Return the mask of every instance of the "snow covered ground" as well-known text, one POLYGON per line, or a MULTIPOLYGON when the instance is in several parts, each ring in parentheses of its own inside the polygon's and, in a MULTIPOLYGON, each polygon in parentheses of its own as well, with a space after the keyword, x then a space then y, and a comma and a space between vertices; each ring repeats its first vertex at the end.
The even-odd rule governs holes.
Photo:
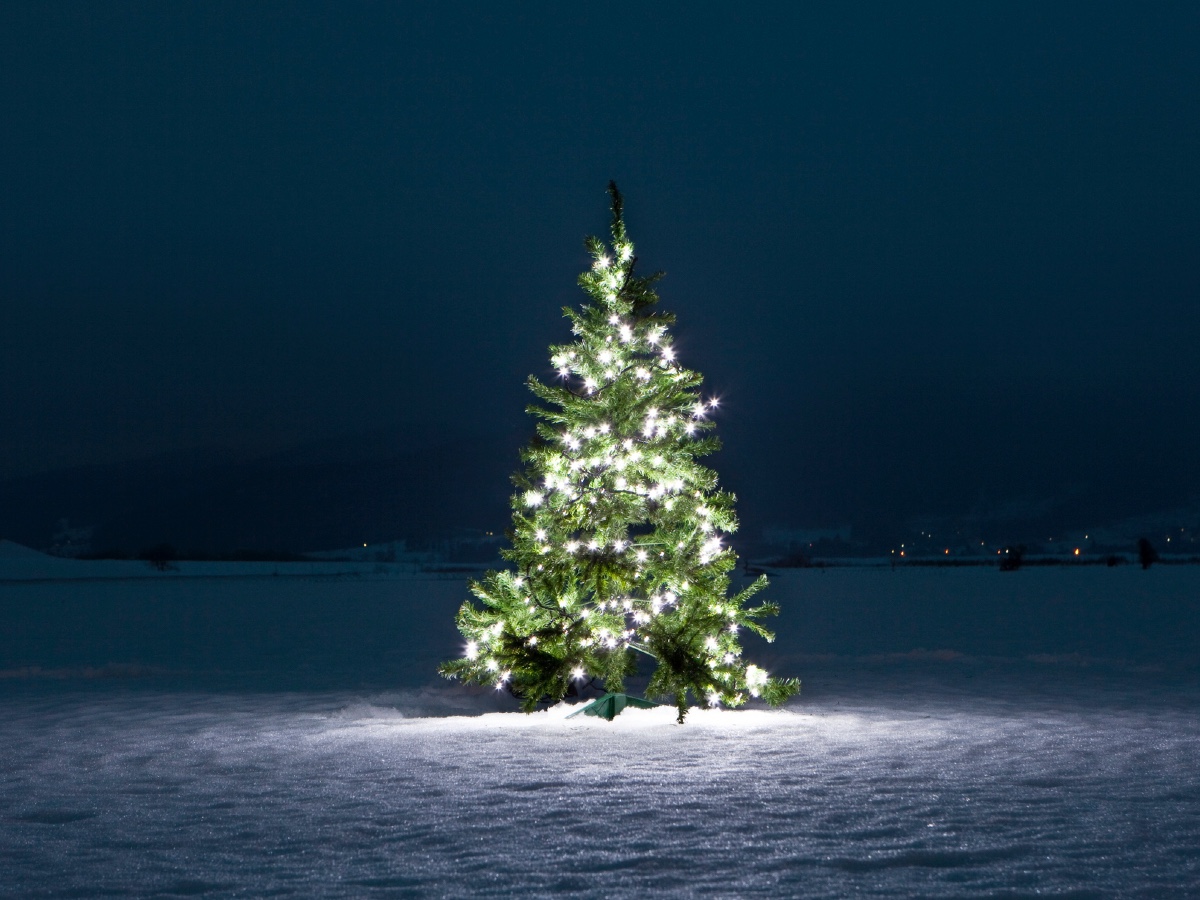
POLYGON ((0 893, 5 896, 724 896, 1195 896, 1200 882, 1200 567, 1125 569, 802 571, 778 579, 770 590, 785 609, 778 642, 750 650, 774 672, 804 678, 804 693, 784 710, 694 711, 681 729, 669 710, 628 710, 612 723, 552 710, 525 717, 503 695, 437 680, 432 667, 459 647, 451 616, 464 595, 462 582, 386 572, 337 576, 307 572, 214 577, 5 580, 0 563, 0 893))

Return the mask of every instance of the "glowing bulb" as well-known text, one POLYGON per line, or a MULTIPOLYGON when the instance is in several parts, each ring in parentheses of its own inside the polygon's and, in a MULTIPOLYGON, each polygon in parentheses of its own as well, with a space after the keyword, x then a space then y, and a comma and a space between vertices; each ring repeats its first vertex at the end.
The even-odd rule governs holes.
POLYGON ((748 665, 746 669, 745 676, 746 685, 752 696, 757 697, 760 691, 766 684, 768 680, 768 673, 764 670, 754 665, 748 665))
POLYGON ((583 680, 585 676, 584 668, 580 667, 576 667, 571 673, 572 678, 576 680, 583 680))
POLYGON ((478 645, 476 641, 467 642, 465 654, 468 659, 473 660, 477 658, 478 654, 478 645))
POLYGON ((526 505, 530 507, 535 507, 541 504, 544 498, 540 492, 531 490, 526 492, 524 499, 526 505))
POLYGON ((722 551, 722 545, 719 537, 712 537, 700 547, 700 559, 701 563, 706 563, 722 551))
POLYGON ((593 266, 596 270, 604 270, 610 265, 611 261, 607 255, 602 255, 594 261, 593 266))

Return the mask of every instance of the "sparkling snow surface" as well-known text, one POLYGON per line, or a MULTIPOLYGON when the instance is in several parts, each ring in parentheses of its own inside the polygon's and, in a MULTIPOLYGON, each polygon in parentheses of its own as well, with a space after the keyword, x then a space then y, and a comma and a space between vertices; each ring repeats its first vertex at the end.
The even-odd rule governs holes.
MULTIPOLYGON (((0 893, 5 896, 757 896, 1200 896, 1200 677, 1183 656, 1196 624, 1176 610, 1173 628, 1153 633, 1153 617, 1091 599, 1117 627, 1090 633, 1089 646, 1128 657, 1125 662, 1095 661, 1065 632, 1036 632, 1036 646, 1007 638, 1012 655, 994 656, 996 627, 980 624, 957 645, 926 652, 848 605, 857 590, 868 604, 891 609, 864 574, 778 585, 777 599, 818 597, 850 625, 807 611, 822 646, 841 647, 837 655, 765 659, 772 670, 805 678, 804 694, 783 710, 693 711, 682 729, 670 709, 627 710, 612 723, 583 716, 567 720, 565 707, 525 716, 502 696, 431 679, 428 667, 458 639, 445 625, 462 586, 439 583, 246 581, 0 586, 6 619, 25 630, 0 636, 0 893), (268 639, 240 615, 263 615, 278 628, 268 639), (1167 647, 1175 665, 1156 665, 1154 647, 1167 647), (844 650, 858 642, 873 652, 853 658, 844 650), (239 676, 250 660, 271 669, 239 676), (175 657, 186 660, 186 671, 166 672, 175 657)), ((929 599, 937 585, 974 586, 973 604, 994 584, 1031 593, 1005 599, 1007 628, 1018 634, 1012 611, 1068 584, 1057 576, 929 573, 892 586, 929 599)), ((914 634, 944 626, 947 612, 912 602, 907 621, 914 634)), ((1179 604, 1195 596, 1195 572, 1158 599, 1179 604)), ((803 625, 782 623, 780 644, 805 645, 803 625)), ((1053 615, 1075 621, 1068 600, 1053 615)))
POLYGON ((914 693, 871 690, 869 700, 810 702, 785 711, 693 712, 685 728, 674 726, 672 710, 628 710, 611 724, 584 716, 565 721, 561 708, 538 714, 491 713, 470 717, 405 717, 403 708, 436 702, 432 696, 246 695, 33 691, 3 703, 4 778, 0 788, 0 865, 6 894, 36 896, 217 894, 359 896, 636 896, 1026 895, 1084 890, 1106 894, 1200 891, 1200 732, 1194 687, 1127 684, 1026 696, 1019 681, 1003 685, 1003 695, 939 690, 918 678, 914 693))

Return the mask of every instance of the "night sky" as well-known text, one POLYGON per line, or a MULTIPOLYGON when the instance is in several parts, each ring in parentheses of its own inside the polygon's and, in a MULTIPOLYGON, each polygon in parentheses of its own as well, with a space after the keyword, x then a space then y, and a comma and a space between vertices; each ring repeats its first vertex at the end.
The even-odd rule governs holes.
POLYGON ((719 429, 727 448, 711 462, 742 499, 742 521, 815 527, 1072 502, 1097 520, 1172 506, 1200 493, 1200 174, 1200 7, 1193 3, 803 4, 501 5, 157 3, 3 4, 0 15, 0 479, 185 451, 241 460, 390 429, 416 448, 452 436, 525 435, 526 374, 550 374, 546 345, 569 337, 560 307, 581 301, 582 238, 607 228, 607 179, 618 180, 643 266, 666 271, 662 304, 678 315, 675 348, 724 402, 719 429))

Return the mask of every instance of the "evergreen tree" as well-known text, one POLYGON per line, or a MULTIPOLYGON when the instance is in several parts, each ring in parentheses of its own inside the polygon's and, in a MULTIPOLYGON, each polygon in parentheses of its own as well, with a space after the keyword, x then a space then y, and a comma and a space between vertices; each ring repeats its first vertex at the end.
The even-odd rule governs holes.
POLYGON ((675 317, 658 309, 654 285, 662 274, 635 275, 637 260, 623 222, 621 194, 612 182, 612 248, 595 237, 584 242, 594 261, 578 281, 591 300, 579 310, 565 309, 576 341, 550 349, 559 380, 549 385, 531 376, 528 385, 541 404, 528 409, 538 420, 535 437, 522 454, 524 469, 514 476, 512 547, 502 554, 515 568, 490 572, 469 586, 482 605, 465 602, 456 621, 467 642, 465 656, 441 666, 442 675, 511 689, 527 710, 564 697, 572 687, 598 677, 609 691, 619 691, 634 668, 634 650, 658 661, 646 693, 673 700, 683 723, 689 693, 711 705, 739 706, 751 695, 777 705, 799 690, 798 681, 776 679, 743 659, 738 634, 742 627, 772 640, 758 620, 778 612, 776 604, 745 605, 767 584, 764 576, 731 598, 728 594, 736 556, 724 537, 736 529, 733 495, 718 489, 716 474, 696 460, 720 448, 709 417, 718 401, 700 397, 701 376, 679 364, 667 333, 675 317))

